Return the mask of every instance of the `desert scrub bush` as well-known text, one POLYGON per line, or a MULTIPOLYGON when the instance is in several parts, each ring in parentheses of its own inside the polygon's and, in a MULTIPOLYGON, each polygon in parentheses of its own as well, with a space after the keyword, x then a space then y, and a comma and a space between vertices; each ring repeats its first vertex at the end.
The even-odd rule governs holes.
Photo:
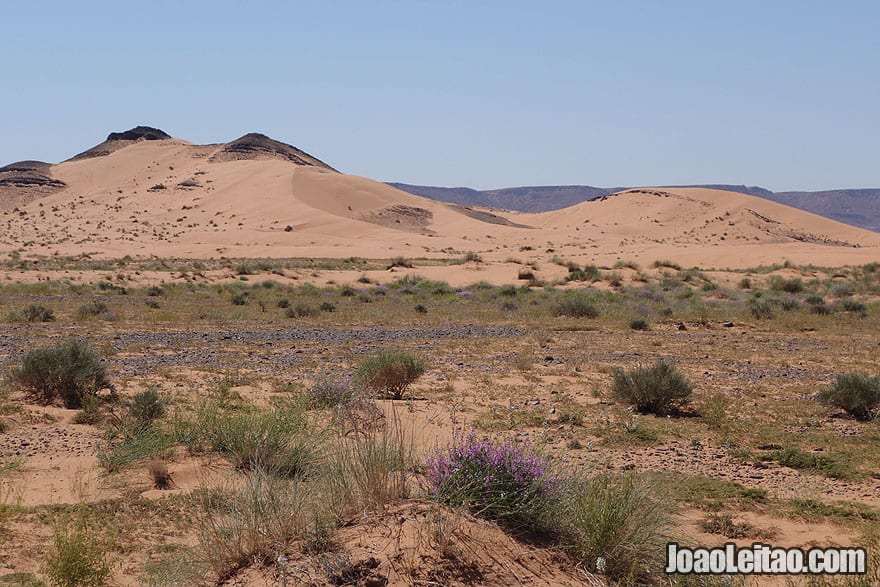
POLYGON ((536 523, 536 517, 550 494, 558 489, 558 479, 551 473, 548 462, 528 442, 517 445, 509 441, 495 441, 478 439, 474 430, 466 432, 457 431, 450 444, 427 459, 425 476, 429 493, 433 499, 449 505, 465 507, 476 515, 514 527, 525 528, 536 523))
POLYGON ((64 520, 57 525, 54 531, 52 546, 46 556, 44 572, 52 585, 63 587, 95 587, 105 585, 113 568, 107 554, 112 545, 106 538, 99 535, 87 523, 84 515, 80 514, 75 520, 64 520))
POLYGON ((160 397, 158 391, 155 387, 151 387, 141 392, 140 392, 133 397, 129 406, 129 415, 135 422, 143 424, 148 424, 160 418, 165 414, 166 408, 166 401, 160 397))
POLYGON ((860 317, 864 318, 868 316, 868 310, 864 303, 853 300, 846 299, 841 301, 838 306, 841 311, 855 313, 860 315, 860 317))
POLYGON ((639 413, 650 413, 663 416, 673 414, 690 401, 693 388, 689 381, 671 364, 663 360, 659 360, 652 366, 638 366, 630 370, 615 369, 613 373, 612 396, 616 399, 634 407, 639 413))
POLYGON ((652 264, 652 268, 667 268, 672 269, 677 271, 681 271, 682 269, 681 265, 675 262, 668 260, 655 260, 652 264))
POLYGON ((518 293, 518 287, 512 284, 507 284, 500 287, 498 292, 500 296, 511 297, 516 297, 518 293))
POLYGON ((81 305, 76 309, 75 314, 76 318, 80 319, 84 319, 97 317, 107 315, 109 314, 108 306, 99 300, 92 300, 91 302, 81 305))
POLYGON ((553 313, 557 316, 564 316, 580 318, 595 318, 599 316, 600 312, 592 297, 581 292, 576 292, 564 296, 557 303, 553 313))
POLYGON ((245 292, 232 293, 230 300, 233 305, 243 306, 247 304, 249 300, 249 292, 245 292))
POLYGON ((640 331, 645 331, 650 330, 650 326, 646 319, 640 318, 635 318, 630 321, 629 325, 630 329, 640 331))
POLYGON ((195 453, 209 451, 220 454, 228 458, 235 468, 244 471, 253 471, 259 469, 280 477, 301 478, 311 473, 319 459, 323 438, 320 432, 312 429, 305 413, 305 406, 291 401, 266 409, 225 410, 215 402, 202 405, 192 415, 176 417, 172 423, 173 437, 195 453))
POLYGON ((860 373, 846 373, 837 375, 836 380, 832 385, 822 390, 818 395, 819 402, 825 405, 842 409, 857 420, 870 421, 877 417, 880 404, 880 378, 870 376, 860 373))
POLYGON ((768 283, 771 290, 777 291, 781 291, 789 293, 801 293, 804 289, 804 285, 802 279, 796 278, 785 279, 778 276, 771 276, 771 277, 768 283))
POLYGON ((366 358, 359 363, 355 380, 358 385, 366 389, 392 399, 401 400, 408 387, 424 374, 427 369, 427 364, 425 360, 412 354, 400 351, 383 351, 378 354, 366 358))
POLYGON ((773 301, 759 298, 751 298, 748 303, 748 308, 754 318, 761 320, 772 319, 775 314, 773 301))
POLYGON ((663 493, 646 480, 631 475, 619 476, 605 474, 585 479, 571 479, 562 485, 552 516, 568 552, 592 572, 600 571, 623 584, 652 584, 647 578, 659 575, 663 566, 664 546, 669 540, 672 516, 669 506, 657 496, 663 493))
POLYGON ((411 260, 401 256, 398 256, 391 260, 386 269, 390 269, 398 267, 403 268, 413 268, 414 266, 411 260))
POLYGON ((170 452, 173 447, 174 439, 158 427, 134 422, 125 424, 111 432, 110 436, 105 445, 98 450, 97 456, 100 466, 110 473, 118 472, 128 466, 141 461, 161 457, 170 452))
POLYGON ((295 318, 312 317, 318 315, 319 311, 311 305, 306 303, 299 302, 285 309, 285 316, 289 318, 295 318))
POLYGON ((45 306, 38 304, 32 304, 22 310, 10 312, 7 316, 7 320, 13 322, 49 322, 56 320, 53 310, 45 306))
POLYGON ((576 267, 572 271, 572 267, 569 267, 569 274, 565 277, 565 281, 571 281, 594 282, 601 279, 601 273, 598 267, 594 265, 588 265, 581 269, 576 267))
POLYGON ((55 346, 33 350, 26 354, 20 367, 13 370, 12 379, 26 392, 29 397, 40 404, 47 405, 60 400, 67 409, 81 409, 85 395, 96 395, 100 390, 112 387, 98 354, 85 341, 75 340, 55 346))
POLYGON ((395 414, 378 429, 356 428, 352 434, 339 438, 335 444, 327 471, 321 481, 328 489, 328 499, 337 515, 358 514, 367 511, 381 511, 386 504, 409 496, 408 479, 416 468, 417 462, 414 438, 402 427, 399 417, 395 414))
POLYGON ((195 557, 210 570, 216 585, 223 584, 239 570, 255 563, 272 563, 317 523, 327 519, 319 493, 301 483, 279 478, 264 470, 258 469, 246 475, 243 483, 237 483, 233 488, 217 490, 202 490, 196 496, 198 507, 195 526, 198 538, 195 557))
POLYGON ((331 313, 336 311, 336 306, 331 302, 327 301, 323 301, 319 306, 319 311, 326 313, 331 313))
POLYGON ((857 477, 857 472, 849 461, 837 455, 807 452, 795 447, 787 447, 771 453, 770 457, 781 465, 789 468, 821 474, 828 477, 841 480, 850 480, 857 477))
POLYGON ((354 403, 361 397, 351 382, 351 378, 333 378, 328 376, 319 379, 306 390, 306 396, 309 407, 314 408, 330 408, 345 407, 354 403))

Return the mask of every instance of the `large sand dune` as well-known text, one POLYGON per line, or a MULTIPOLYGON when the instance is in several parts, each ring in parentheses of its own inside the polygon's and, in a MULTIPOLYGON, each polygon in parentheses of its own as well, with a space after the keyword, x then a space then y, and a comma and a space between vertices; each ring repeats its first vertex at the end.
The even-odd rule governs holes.
POLYGON ((43 255, 95 254, 104 256, 263 257, 372 257, 411 256, 446 257, 466 251, 478 251, 487 262, 503 262, 513 256, 535 262, 554 256, 607 265, 624 258, 642 262, 669 257, 689 266, 743 267, 789 259, 794 262, 839 265, 880 259, 880 236, 769 201, 737 193, 695 188, 649 188, 630 190, 560 210, 538 214, 491 211, 454 206, 410 194, 366 178, 345 175, 295 147, 253 133, 226 144, 196 145, 171 137, 155 128, 140 127, 109 136, 107 141, 59 165, 24 163, 3 167, 0 185, 0 255, 15 251, 43 255))

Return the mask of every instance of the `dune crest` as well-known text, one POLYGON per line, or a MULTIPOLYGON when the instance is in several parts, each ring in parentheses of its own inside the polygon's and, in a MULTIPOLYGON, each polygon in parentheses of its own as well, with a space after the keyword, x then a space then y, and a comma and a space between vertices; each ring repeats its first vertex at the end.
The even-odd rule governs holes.
POLYGON ((24 162, 0 168, 0 254, 71 255, 86 253, 115 258, 131 254, 204 258, 222 256, 253 257, 447 257, 475 251, 485 262, 469 270, 480 270, 487 279, 509 281, 518 274, 514 263, 531 263, 541 278, 558 279, 564 270, 549 260, 563 258, 583 264, 611 265, 622 260, 676 259, 686 266, 743 267, 789 259, 794 262, 833 265, 862 263, 880 259, 880 235, 749 195, 705 188, 633 188, 552 212, 518 213, 449 204, 407 193, 383 183, 342 173, 298 148, 253 132, 228 143, 195 145, 148 126, 108 135, 107 141, 61 164, 24 162))

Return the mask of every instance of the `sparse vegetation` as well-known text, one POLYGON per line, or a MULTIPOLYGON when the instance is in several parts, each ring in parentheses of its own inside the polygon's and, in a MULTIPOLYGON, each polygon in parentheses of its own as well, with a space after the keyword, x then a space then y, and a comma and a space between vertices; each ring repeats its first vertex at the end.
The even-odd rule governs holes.
POLYGON ((99 587, 106 584, 112 570, 112 565, 108 556, 109 544, 107 540, 101 537, 87 522, 83 513, 72 519, 62 520, 55 528, 52 547, 47 554, 45 562, 45 572, 51 584, 60 587, 99 587))
POLYGON ((24 358, 20 367, 13 371, 12 378, 36 402, 47 405, 59 401, 67 408, 72 409, 82 408, 84 396, 97 394, 100 390, 113 387, 107 377, 105 369, 97 353, 83 341, 75 340, 55 346, 30 351, 24 358))
POLYGON ((576 292, 565 296, 558 302, 555 308, 555 315, 579 318, 595 318, 599 316, 600 312, 592 297, 584 293, 576 292))
POLYGON ((409 353, 398 351, 383 351, 378 354, 365 359, 359 364, 355 382, 367 389, 392 399, 402 399, 408 387, 418 379, 427 370, 427 364, 423 359, 409 353))
POLYGON ((847 373, 838 375, 834 383, 820 392, 817 398, 821 403, 844 410, 853 417, 859 420, 868 421, 876 418, 880 407, 880 378, 870 376, 860 373, 847 373))
POLYGON ((671 364, 663 360, 658 360, 654 366, 638 366, 630 370, 615 369, 613 375, 612 394, 615 399, 632 406, 641 413, 650 413, 663 416, 674 414, 690 401, 693 387, 681 373, 671 364))

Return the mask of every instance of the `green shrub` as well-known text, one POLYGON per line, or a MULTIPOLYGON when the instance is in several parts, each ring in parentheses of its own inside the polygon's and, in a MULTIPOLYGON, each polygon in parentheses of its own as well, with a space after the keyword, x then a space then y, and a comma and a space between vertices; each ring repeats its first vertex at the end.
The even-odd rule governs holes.
POLYGON ((81 516, 75 521, 62 523, 55 529, 52 546, 45 562, 45 572, 51 584, 60 587, 96 587, 105 585, 113 567, 107 557, 111 545, 96 535, 81 516))
POLYGON ((578 292, 563 297, 557 304, 555 310, 555 315, 582 318, 596 318, 600 313, 592 298, 585 294, 578 292))
POLYGON ((56 320, 53 311, 45 306, 37 304, 32 304, 22 311, 22 315, 27 322, 50 322, 56 320))
POLYGON ((772 300, 767 300, 754 298, 748 301, 748 307, 752 315, 757 319, 772 319, 774 316, 774 304, 772 300))
POLYGON ((276 305, 278 308, 285 309, 289 307, 290 307, 290 303, 289 299, 283 298, 278 300, 277 299, 276 305))
POLYGON ((384 351, 360 362, 357 372, 356 381, 367 389, 393 399, 401 399, 407 388, 421 376, 427 369, 426 362, 422 359, 406 352, 394 351, 384 351))
POLYGON ((769 281, 769 288, 775 291, 781 291, 789 293, 798 293, 804 290, 804 286, 803 281, 799 278, 795 278, 785 279, 778 276, 772 276, 769 281))
POLYGON ((135 421, 144 424, 150 423, 162 417, 166 410, 166 403, 160 396, 156 388, 150 387, 134 396, 129 407, 129 414, 135 421))
POLYGON ((101 410, 102 404, 101 400, 97 396, 91 395, 85 395, 82 400, 82 407, 74 416, 72 420, 74 424, 97 425, 103 422, 104 416, 101 410))
POLYGON ((788 447, 771 453, 771 457, 783 466, 798 470, 802 470, 824 475, 831 478, 845 480, 852 479, 856 476, 856 472, 850 463, 840 457, 828 454, 807 452, 795 447, 788 447))
POLYGON ((29 352, 24 358, 20 367, 13 371, 12 378, 33 399, 41 404, 48 405, 60 399, 66 408, 77 409, 83 406, 83 398, 87 395, 95 395, 100 389, 113 388, 106 375, 105 369, 97 353, 83 341, 71 341, 56 346, 39 349, 29 352))
POLYGON ((317 461, 321 438, 309 429, 304 406, 291 402, 266 410, 226 411, 217 404, 205 404, 188 417, 177 417, 173 423, 174 438, 186 444, 191 451, 196 452, 208 450, 226 456, 237 469, 244 471, 262 470, 279 477, 300 478, 309 474, 317 461))
POLYGON ((109 473, 117 472, 134 463, 165 456, 173 447, 174 439, 156 426, 137 422, 124 425, 113 440, 100 449, 97 455, 99 464, 109 473))
POLYGON ((594 282, 601 279, 601 273, 597 266, 593 265, 589 265, 581 269, 570 270, 569 274, 566 276, 565 281, 585 281, 594 282))
POLYGON ((499 294, 503 296, 510 297, 515 297, 518 293, 518 289, 515 285, 511 284, 507 284, 502 286, 499 290, 499 294))
POLYGON ((652 265, 655 268, 670 268, 679 271, 683 268, 679 264, 669 260, 655 260, 652 265))
POLYGON ((108 312, 107 305, 98 300, 94 300, 78 307, 75 313, 77 318, 82 319, 99 316, 108 312))
POLYGON ((646 331, 650 329, 650 326, 646 319, 639 318, 635 318, 630 321, 629 326, 632 330, 642 331, 646 331))
POLYGON ((815 293, 808 295, 805 299, 806 303, 812 305, 824 304, 825 302, 824 298, 820 295, 815 293))
POLYGON ((335 312, 336 306, 332 303, 328 301, 324 301, 319 305, 319 309, 321 312, 330 313, 335 312))
POLYGON ((859 373, 847 373, 838 375, 834 384, 820 392, 818 399, 822 404, 842 409, 858 420, 868 421, 876 418, 880 404, 880 378, 874 377, 859 373))
POLYGON ((811 313, 823 316, 831 315, 833 313, 833 309, 829 306, 824 304, 820 304, 816 305, 812 305, 810 309, 811 313))
POLYGON ((285 312, 286 317, 291 318, 315 317, 319 312, 312 305, 302 302, 298 302, 291 307, 287 308, 285 312))
POLYGON ((231 304, 236 305, 242 306, 247 304, 249 299, 249 292, 239 292, 237 293, 233 293, 231 297, 231 304))
POLYGON ((852 300, 847 299, 840 302, 839 306, 842 311, 856 313, 863 317, 867 317, 868 313, 867 308, 864 303, 852 300))
POLYGON ((641 413, 652 413, 658 415, 666 415, 675 413, 690 400, 693 387, 682 374, 672 365, 659 359, 654 366, 638 366, 631 370, 614 369, 612 391, 615 399, 633 406, 641 413))
POLYGON ((657 496, 662 493, 657 488, 634 476, 599 475, 589 479, 573 479, 564 484, 554 511, 555 524, 562 536, 568 552, 591 572, 599 571, 622 584, 653 584, 649 577, 656 577, 663 564, 664 545, 668 542, 673 519, 668 505, 657 496))

